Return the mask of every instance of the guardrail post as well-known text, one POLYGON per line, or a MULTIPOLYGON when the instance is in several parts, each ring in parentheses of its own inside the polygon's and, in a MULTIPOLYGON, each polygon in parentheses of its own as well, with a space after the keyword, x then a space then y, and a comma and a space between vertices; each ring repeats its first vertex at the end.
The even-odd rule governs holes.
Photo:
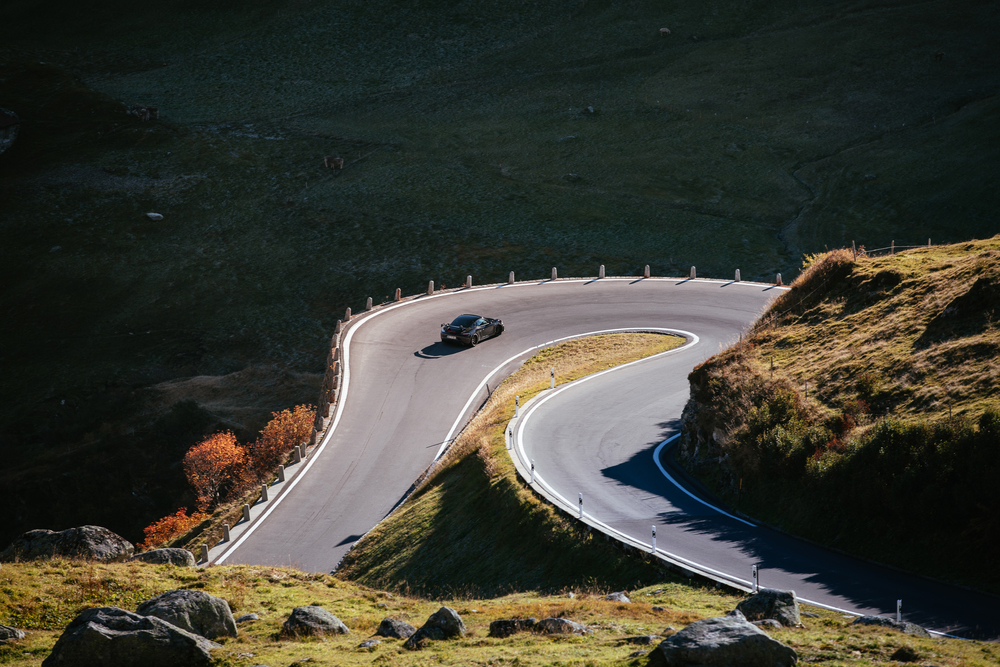
POLYGON ((599 266, 599 273, 598 278, 601 279, 605 278, 605 267, 603 264, 599 266))
POLYGON ((301 458, 303 459, 307 458, 307 451, 306 447, 303 443, 302 445, 299 445, 299 446, 301 450, 301 458))
POLYGON ((651 526, 652 540, 652 546, 651 553, 655 555, 656 551, 656 525, 651 526))
POLYGON ((228 523, 223 523, 223 541, 228 543, 231 539, 230 532, 230 527, 228 523))
POLYGON ((434 292, 434 281, 430 280, 428 284, 427 294, 431 296, 434 292))
POLYGON ((550 367, 550 389, 554 389, 555 387, 554 374, 554 367, 550 367))
POLYGON ((397 302, 401 300, 401 288, 396 288, 395 292, 394 301, 397 302))
POLYGON ((277 473, 278 481, 283 482, 285 481, 285 470, 284 465, 279 464, 277 473))
POLYGON ((334 331, 335 333, 339 333, 341 330, 343 325, 343 321, 339 319, 338 318, 334 331))
POLYGON ((509 274, 508 280, 508 284, 514 284, 515 280, 515 276, 514 271, 510 271, 509 274))
POLYGON ((515 396, 515 413, 514 417, 517 418, 519 417, 519 396, 515 396))
POLYGON ((466 287, 470 289, 473 285, 472 281, 472 277, 471 275, 467 275, 466 282, 466 287))
POLYGON ((755 593, 759 591, 758 567, 755 563, 752 567, 753 593, 755 593))
POLYGON ((350 307, 347 307, 345 311, 345 315, 343 321, 348 323, 351 319, 352 315, 352 311, 350 307))
POLYGON ((690 272, 689 279, 695 279, 696 277, 696 268, 695 266, 691 266, 690 272))
POLYGON ((740 274, 740 270, 736 268, 734 282, 740 282, 741 280, 740 274))
POLYGON ((250 520, 250 508, 249 504, 244 504, 243 507, 243 520, 247 522, 251 521, 250 520))
POLYGON ((928 248, 932 247, 931 246, 931 240, 932 239, 928 238, 928 248))
POLYGON ((897 599, 896 614, 896 619, 897 623, 901 622, 901 609, 902 601, 900 598, 898 601, 897 599))
POLYGON ((301 462, 301 451, 297 445, 293 450, 293 463, 297 464, 301 462))
POLYGON ((892 240, 891 243, 890 250, 890 254, 894 254, 894 240, 892 240))
POLYGON ((776 278, 776 285, 780 286, 784 285, 783 284, 782 278, 780 273, 777 273, 776 278))
POLYGON ((265 502, 268 501, 268 489, 267 484, 262 484, 261 487, 261 501, 265 502))
POLYGON ((530 471, 531 473, 530 482, 533 486, 535 479, 535 464, 534 459, 531 459, 530 464, 530 471))
POLYGON ((579 518, 583 520, 583 497, 582 493, 579 493, 579 518))
POLYGON ((366 311, 368 311, 372 310, 373 306, 373 302, 372 297, 367 297, 366 304, 366 311))
POLYGON ((201 555, 201 561, 207 563, 209 559, 209 550, 207 544, 202 544, 200 549, 201 555))
POLYGON ((551 274, 551 280, 556 280, 557 278, 557 269, 556 267, 552 267, 551 274))
POLYGON ((643 276, 645 278, 649 278, 650 276, 650 267, 649 265, 645 265, 643 276))
POLYGON ((852 252, 854 261, 858 260, 857 259, 856 245, 854 240, 852 240, 852 252))

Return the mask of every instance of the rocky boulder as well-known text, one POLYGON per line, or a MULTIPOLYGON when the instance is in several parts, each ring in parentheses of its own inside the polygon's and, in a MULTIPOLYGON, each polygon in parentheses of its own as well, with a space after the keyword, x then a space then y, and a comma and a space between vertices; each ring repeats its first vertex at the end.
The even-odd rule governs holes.
POLYGON ((179 664, 194 667, 207 666, 211 663, 210 650, 221 646, 201 636, 188 632, 155 617, 147 617, 114 607, 99 607, 85 610, 71 622, 57 641, 50 654, 42 663, 43 667, 99 667, 109 665, 117 667, 174 667, 179 664))
POLYGON ((631 603, 631 601, 628 597, 625 592, 614 592, 604 597, 603 600, 607 601, 611 601, 625 603, 631 603))
POLYGON ((538 621, 535 627, 535 631, 547 634, 578 634, 583 635, 591 632, 583 625, 565 618, 547 618, 538 621))
POLYGON ((25 633, 21 630, 15 628, 0 624, 0 644, 4 644, 13 641, 25 638, 25 633))
POLYGON ((776 667, 797 664, 797 654, 792 648, 771 638, 765 633, 753 625, 738 611, 733 611, 727 616, 707 619, 695 622, 662 642, 652 654, 648 664, 652 667, 678 667, 690 665, 727 667, 735 665, 742 667, 776 667))
POLYGON ((287 637, 294 637, 314 635, 339 634, 349 634, 349 630, 341 620, 320 606, 305 606, 295 608, 282 626, 282 634, 287 637))
POLYGON ((913 623, 902 621, 897 621, 893 619, 877 616, 869 615, 857 618, 852 624, 867 625, 872 625, 894 629, 910 635, 921 637, 931 637, 930 633, 922 627, 913 623))
POLYGON ((236 623, 228 603, 224 600, 196 590, 174 590, 159 595, 141 604, 136 611, 139 615, 156 617, 189 632, 211 639, 222 636, 237 637, 236 623))
POLYGON ((193 554, 189 550, 178 548, 164 548, 149 551, 134 555, 130 560, 154 564, 166 564, 185 567, 193 567, 197 564, 193 554))
POLYGON ((496 620, 490 623, 489 632, 489 637, 500 638, 505 638, 513 635, 519 632, 534 630, 538 620, 534 618, 527 618, 525 619, 504 619, 496 620))
POLYGON ((404 647, 411 650, 423 648, 430 640, 437 641, 465 636, 466 628, 459 614, 453 609, 446 607, 441 607, 438 611, 431 615, 422 627, 404 642, 404 647))
POLYGON ((110 562, 124 561, 131 557, 134 551, 134 545, 118 535, 103 527, 89 525, 60 531, 38 529, 26 532, 12 542, 0 555, 0 561, 6 562, 23 561, 56 557, 79 558, 110 562))
POLYGON ((791 627, 801 625, 800 610, 794 591, 787 591, 765 588, 740 602, 736 608, 748 621, 761 621, 767 619, 772 619, 785 626, 791 627))
POLYGON ((389 618, 384 618, 375 633, 376 635, 391 638, 402 639, 406 639, 410 637, 417 631, 415 627, 401 620, 389 618))

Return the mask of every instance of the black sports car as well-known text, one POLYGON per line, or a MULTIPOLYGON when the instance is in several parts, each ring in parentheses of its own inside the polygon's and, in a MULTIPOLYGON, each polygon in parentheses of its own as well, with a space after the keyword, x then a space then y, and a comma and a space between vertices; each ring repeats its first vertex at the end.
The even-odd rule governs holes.
POLYGON ((504 326, 501 320, 470 314, 464 314, 457 317, 449 324, 441 324, 441 341, 445 343, 463 343, 473 347, 484 339, 500 335, 504 330, 504 326))

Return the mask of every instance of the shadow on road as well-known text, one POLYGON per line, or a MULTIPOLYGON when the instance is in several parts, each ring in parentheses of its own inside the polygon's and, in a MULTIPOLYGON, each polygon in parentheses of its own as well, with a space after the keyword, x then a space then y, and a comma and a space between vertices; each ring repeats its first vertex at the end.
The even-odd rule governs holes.
POLYGON ((442 342, 437 342, 427 346, 418 351, 414 352, 414 356, 425 359, 436 359, 452 355, 462 351, 464 348, 454 345, 449 345, 442 342))

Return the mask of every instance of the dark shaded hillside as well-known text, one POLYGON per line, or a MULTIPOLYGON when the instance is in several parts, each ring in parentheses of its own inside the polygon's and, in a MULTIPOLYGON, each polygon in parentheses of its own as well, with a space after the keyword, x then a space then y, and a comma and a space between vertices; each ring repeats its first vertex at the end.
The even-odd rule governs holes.
POLYGON ((100 521, 135 540, 143 524, 174 510, 184 499, 176 456, 213 427, 253 433, 272 411, 312 401, 328 334, 345 307, 425 289, 428 279, 455 287, 470 273, 478 283, 549 275, 590 275, 603 263, 611 274, 685 274, 695 264, 701 276, 792 277, 802 254, 855 241, 870 247, 946 242, 988 236, 997 230, 1000 58, 995 42, 1000 13, 994 2, 800 2, 440 2, 296 1, 105 3, 25 0, 5 9, 0 29, 0 104, 21 117, 22 135, 0 158, 0 368, 0 452, 8 459, 0 483, 24 504, 0 525, 0 542, 26 529, 96 522, 94 506, 77 498, 107 499, 100 521), (175 438, 154 425, 172 405, 189 398, 199 405, 175 438), (155 105, 161 119, 145 123, 124 113, 127 104, 155 105), (232 398, 205 399, 200 388, 215 381, 230 389, 232 398), (326 154, 346 159, 342 173, 322 167, 326 154))
POLYGON ((677 455, 718 494, 744 512, 824 544, 915 571, 991 591, 1000 590, 993 563, 1000 546, 1000 502, 994 489, 1000 469, 1000 354, 1000 236, 987 241, 923 249, 889 257, 853 259, 850 249, 822 254, 773 305, 743 342, 699 365, 691 374, 692 396, 685 414, 685 441, 677 455))

